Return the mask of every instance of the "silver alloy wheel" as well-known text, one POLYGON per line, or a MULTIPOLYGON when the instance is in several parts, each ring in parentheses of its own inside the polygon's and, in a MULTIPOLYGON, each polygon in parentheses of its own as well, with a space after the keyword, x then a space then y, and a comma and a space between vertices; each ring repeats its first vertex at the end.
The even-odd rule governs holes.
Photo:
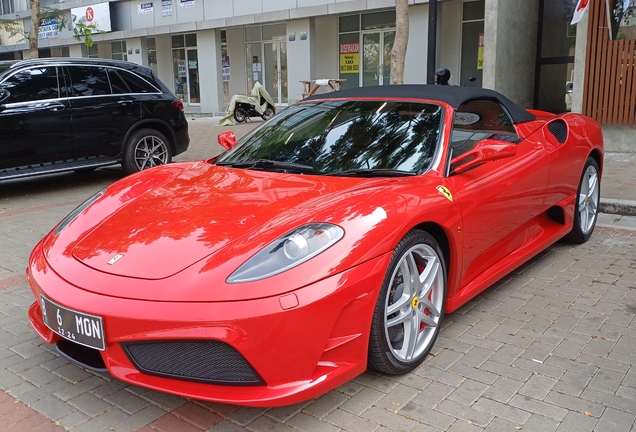
POLYGON ((444 271, 439 257, 433 248, 425 244, 417 244, 409 249, 401 258, 392 275, 385 306, 385 333, 392 354, 400 361, 407 362, 416 360, 429 348, 435 337, 437 328, 441 319, 444 291, 444 271))
POLYGON ((134 150, 135 162, 140 171, 146 169, 156 166, 165 164, 168 162, 170 155, 166 143, 158 137, 154 135, 147 135, 137 142, 134 150))
POLYGON ((589 165, 582 179, 578 200, 579 220, 581 230, 584 234, 588 234, 593 228, 598 213, 599 195, 599 181, 598 172, 595 166, 589 165))

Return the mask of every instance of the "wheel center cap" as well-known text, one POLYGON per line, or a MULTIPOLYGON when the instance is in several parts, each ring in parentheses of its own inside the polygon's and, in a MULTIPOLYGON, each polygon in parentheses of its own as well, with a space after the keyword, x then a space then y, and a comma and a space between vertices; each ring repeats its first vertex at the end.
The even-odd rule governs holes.
POLYGON ((586 204, 589 202, 589 197, 587 196, 585 196, 584 201, 586 204))
POLYGON ((416 310, 419 304, 419 299, 416 295, 412 300, 412 308, 416 310))

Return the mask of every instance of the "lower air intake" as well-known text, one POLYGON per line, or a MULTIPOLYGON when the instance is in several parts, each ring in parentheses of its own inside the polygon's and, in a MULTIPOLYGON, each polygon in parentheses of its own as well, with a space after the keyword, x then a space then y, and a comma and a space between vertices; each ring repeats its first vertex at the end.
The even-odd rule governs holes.
POLYGON ((122 344, 124 350, 132 362, 141 372, 153 375, 182 380, 227 385, 263 385, 264 381, 247 361, 236 349, 225 343, 218 341, 154 341, 122 344))

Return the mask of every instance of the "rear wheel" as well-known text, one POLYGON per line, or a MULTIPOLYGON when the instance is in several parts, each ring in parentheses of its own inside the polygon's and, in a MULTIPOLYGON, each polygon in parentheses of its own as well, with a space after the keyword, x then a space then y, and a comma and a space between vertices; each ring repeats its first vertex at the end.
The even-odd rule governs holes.
POLYGON ((424 361, 434 344, 440 329, 446 301, 446 270, 443 255, 437 241, 429 234, 420 230, 411 230, 400 242, 395 249, 375 307, 370 337, 368 357, 369 366, 380 372, 390 374, 403 374, 411 371, 424 361))
POLYGON ((577 192, 577 198, 572 229, 565 239, 570 242, 580 244, 586 242, 590 237, 594 229, 598 215, 598 210, 600 199, 600 181, 599 168, 597 162, 590 156, 586 162, 577 192))
POLYGON ((248 113, 247 112, 242 106, 239 105, 235 107, 234 116, 234 118, 236 122, 241 123, 246 121, 248 117, 248 113))
POLYGON ((125 150, 122 165, 126 174, 131 174, 142 170, 169 163, 172 157, 171 150, 167 138, 161 133, 152 129, 141 129, 133 134, 129 140, 125 150))

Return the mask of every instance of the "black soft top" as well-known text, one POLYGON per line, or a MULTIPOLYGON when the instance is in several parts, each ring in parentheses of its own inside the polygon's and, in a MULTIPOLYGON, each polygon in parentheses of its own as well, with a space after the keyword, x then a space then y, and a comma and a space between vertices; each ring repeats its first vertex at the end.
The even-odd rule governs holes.
POLYGON ((475 99, 488 99, 498 101, 508 112, 515 124, 536 120, 535 116, 506 97, 495 91, 482 88, 470 87, 408 84, 404 85, 394 85, 363 87, 342 90, 337 92, 314 95, 304 100, 330 99, 375 98, 382 100, 396 98, 403 99, 421 99, 436 100, 444 102, 456 109, 464 102, 475 99))

